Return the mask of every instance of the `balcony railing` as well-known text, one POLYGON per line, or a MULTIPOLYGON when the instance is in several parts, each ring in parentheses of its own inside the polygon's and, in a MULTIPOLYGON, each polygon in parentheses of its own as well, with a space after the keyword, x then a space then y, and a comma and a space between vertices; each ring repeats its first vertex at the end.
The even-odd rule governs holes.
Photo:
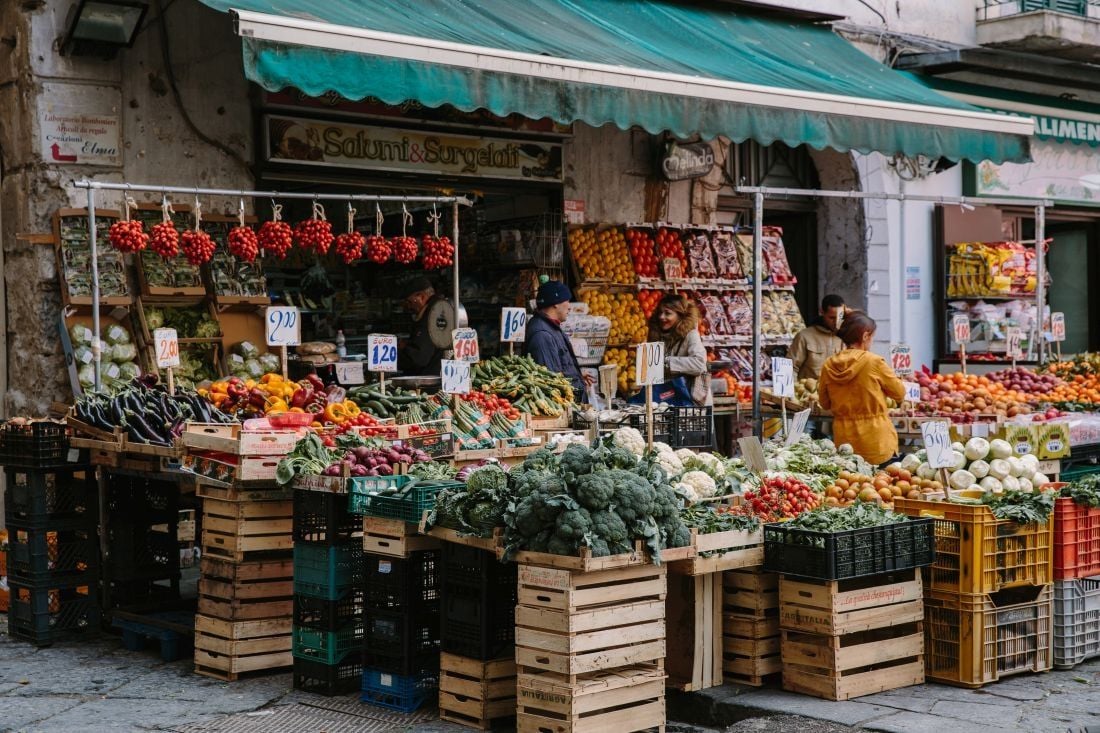
POLYGON ((1012 16, 1035 11, 1052 11, 1082 17, 1100 19, 1100 0, 985 0, 984 6, 977 9, 978 22, 1012 16))

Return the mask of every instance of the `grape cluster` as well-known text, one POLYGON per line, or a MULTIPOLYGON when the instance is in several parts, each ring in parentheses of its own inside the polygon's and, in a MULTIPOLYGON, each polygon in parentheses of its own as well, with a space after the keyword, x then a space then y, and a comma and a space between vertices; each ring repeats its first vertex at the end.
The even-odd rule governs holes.
POLYGON ((179 234, 172 221, 164 221, 153 226, 150 233, 149 246, 152 250, 166 259, 171 259, 179 255, 179 234))
POLYGON ((144 250, 148 244, 149 236, 145 233, 142 222, 138 220, 127 221, 121 220, 112 224, 109 230, 109 242, 119 251, 125 253, 135 253, 144 250))
POLYGON ((267 221, 262 224, 258 234, 258 244, 265 253, 271 253, 280 260, 284 260, 292 245, 292 229, 285 221, 267 221))
POLYGON ((186 230, 181 237, 182 249, 189 263, 193 266, 199 266, 211 260, 215 250, 215 244, 212 238, 205 231, 199 230, 186 230))
POLYGON ((228 248, 231 254, 243 261, 251 263, 257 258, 259 248, 258 237, 250 227, 238 226, 231 229, 227 236, 228 248))
POLYGON ((298 223, 294 230, 294 237, 299 247, 303 249, 315 251, 319 256, 327 253, 334 240, 331 223, 322 219, 309 219, 298 223))
POLYGON ((361 257, 366 241, 364 237, 361 233, 355 231, 338 235, 335 240, 335 250, 343 259, 345 263, 350 264, 361 257))

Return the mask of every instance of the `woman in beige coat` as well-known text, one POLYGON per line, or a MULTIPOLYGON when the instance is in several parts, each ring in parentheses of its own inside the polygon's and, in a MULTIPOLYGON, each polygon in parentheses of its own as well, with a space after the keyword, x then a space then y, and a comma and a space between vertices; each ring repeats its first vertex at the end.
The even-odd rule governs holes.
POLYGON ((665 342, 666 376, 670 381, 676 377, 684 377, 688 382, 693 400, 697 406, 713 405, 710 384, 710 377, 706 353, 699 332, 700 315, 696 304, 682 295, 670 294, 662 298, 649 321, 649 340, 665 342))

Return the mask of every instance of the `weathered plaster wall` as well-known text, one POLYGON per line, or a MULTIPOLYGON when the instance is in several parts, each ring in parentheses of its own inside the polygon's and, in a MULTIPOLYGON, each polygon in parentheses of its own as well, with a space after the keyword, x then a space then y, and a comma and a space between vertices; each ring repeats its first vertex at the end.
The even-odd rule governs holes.
MULTIPOLYGON (((841 295, 849 306, 863 309, 867 304, 867 248, 865 236, 868 225, 859 202, 851 199, 821 198, 817 203, 818 241, 818 292, 822 295, 833 293, 841 295)), ((819 182, 823 190, 846 191, 864 190, 851 155, 830 150, 811 150, 811 155, 818 172, 819 182)))
MULTIPOLYGON (((63 1, 47 3, 0 3, 0 110, 0 150, 4 155, 2 239, 5 258, 9 377, 5 403, 9 412, 42 413, 51 401, 69 397, 58 334, 59 288, 52 248, 18 242, 15 232, 50 232, 52 213, 61 206, 84 206, 84 195, 68 183, 81 178, 188 186, 250 187, 251 175, 235 158, 202 141, 188 126, 172 93, 161 28, 160 3, 153 4, 132 50, 123 50, 114 61, 60 56, 57 45, 73 2, 63 1), (49 102, 75 102, 99 110, 120 114, 123 161, 120 167, 58 165, 39 156, 37 117, 49 102), (14 54, 2 38, 16 36, 14 54)), ((190 0, 166 4, 165 23, 171 60, 184 108, 204 134, 221 142, 245 160, 251 160, 252 123, 238 40, 233 34, 229 17, 190 0)), ((203 201, 206 212, 235 207, 237 202, 203 201)), ((98 205, 117 209, 119 196, 104 193, 98 205)))
POLYGON ((652 177, 655 170, 656 145, 652 136, 642 131, 624 131, 612 125, 596 128, 578 122, 574 127, 574 137, 565 143, 564 158, 566 163, 564 191, 566 199, 583 199, 586 203, 586 217, 589 222, 645 222, 646 198, 646 179, 652 177))

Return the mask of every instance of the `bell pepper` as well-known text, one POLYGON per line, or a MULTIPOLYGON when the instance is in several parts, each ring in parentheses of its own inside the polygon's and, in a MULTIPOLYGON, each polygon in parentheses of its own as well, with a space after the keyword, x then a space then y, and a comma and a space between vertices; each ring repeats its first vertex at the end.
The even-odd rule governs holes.
POLYGON ((266 373, 261 377, 260 382, 262 384, 277 385, 283 382, 283 379, 281 375, 277 373, 266 373))
POLYGON ((361 409, 353 400, 347 399, 342 404, 347 416, 351 419, 357 418, 361 413, 361 409))
POLYGON ((254 379, 249 379, 245 381, 244 386, 249 390, 256 388, 258 383, 254 379))
POLYGON ((313 373, 308 375, 304 381, 307 381, 312 387, 314 391, 324 392, 326 388, 322 379, 317 374, 313 373))
POLYGON ((297 413, 302 414, 306 413, 304 409, 300 407, 291 407, 288 411, 292 413, 297 413))
POLYGON ((301 387, 295 391, 291 399, 291 406, 294 407, 305 408, 312 399, 313 397, 313 391, 312 387, 307 385, 301 387))
POLYGON ((257 387, 253 387, 249 392, 248 399, 248 403, 251 407, 258 408, 264 408, 268 398, 266 394, 257 387))
POLYGON ((289 409, 287 404, 283 399, 276 397, 270 397, 266 400, 265 407, 265 414, 270 415, 285 413, 289 409))
POLYGON ((345 422, 348 418, 348 413, 343 403, 332 403, 325 406, 323 413, 325 419, 335 424, 339 425, 345 422))

